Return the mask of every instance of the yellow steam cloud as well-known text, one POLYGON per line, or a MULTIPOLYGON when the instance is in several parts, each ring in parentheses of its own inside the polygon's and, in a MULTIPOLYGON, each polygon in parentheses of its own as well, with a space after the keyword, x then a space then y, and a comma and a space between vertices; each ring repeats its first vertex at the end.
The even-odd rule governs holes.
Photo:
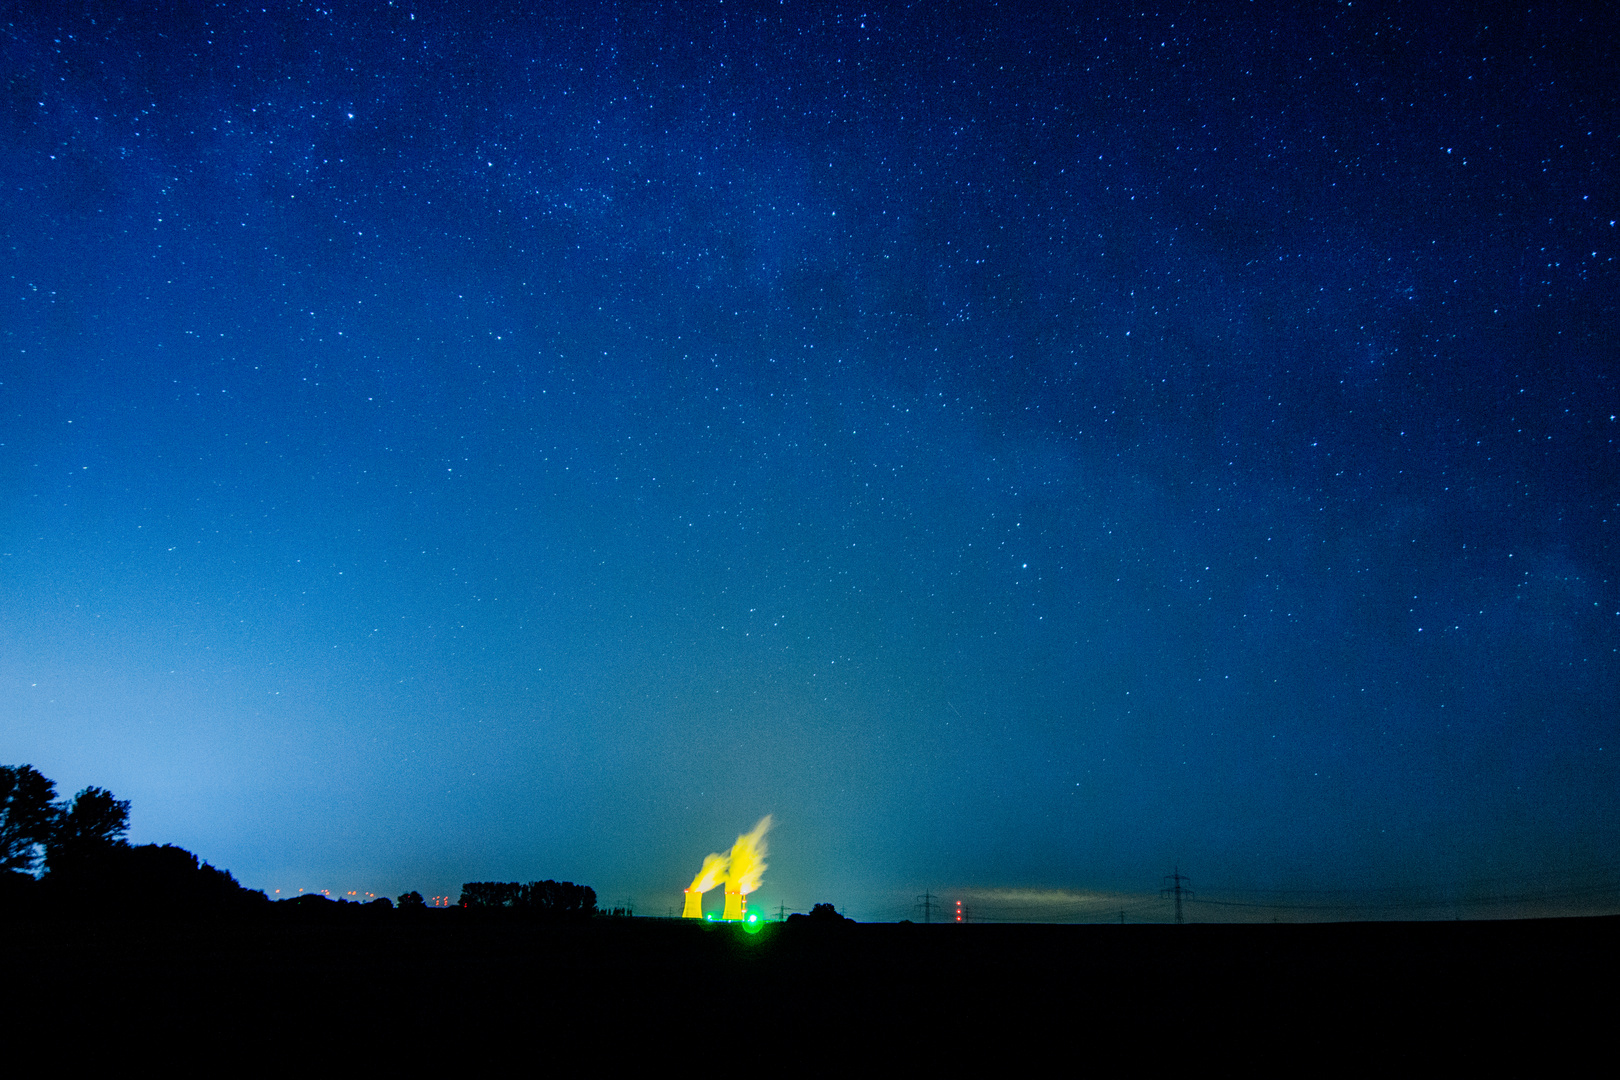
POLYGON ((759 821, 751 832, 738 837, 729 854, 729 863, 722 920, 739 922, 745 918, 746 895, 758 888, 767 865, 765 861, 767 850, 764 837, 771 824, 771 816, 767 815, 759 821))
POLYGON ((728 868, 728 856, 712 853, 705 857, 701 869, 688 889, 689 893, 706 893, 726 879, 728 868))
POLYGON ((729 853, 729 866, 726 879, 728 893, 734 892, 745 895, 758 889, 768 865, 765 860, 768 850, 764 837, 772 823, 772 816, 768 814, 761 819, 749 833, 740 835, 729 853))

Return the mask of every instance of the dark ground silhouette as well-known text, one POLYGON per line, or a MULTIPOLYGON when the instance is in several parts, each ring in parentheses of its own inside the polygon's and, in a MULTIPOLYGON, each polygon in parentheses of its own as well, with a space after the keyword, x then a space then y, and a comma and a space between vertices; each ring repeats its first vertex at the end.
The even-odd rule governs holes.
POLYGON ((859 1073, 894 1054, 918 1064, 958 1064, 988 1054, 1004 1069, 1059 1055, 1073 1071, 1145 1067, 1155 1061, 1209 1069, 1400 1070, 1478 1062, 1546 1070, 1606 1038, 1616 998, 1610 978, 1620 950, 1620 919, 1266 926, 927 926, 800 920, 746 935, 736 926, 666 919, 606 918, 574 922, 482 918, 469 908, 401 910, 305 898, 232 919, 127 923, 51 919, 11 921, 0 949, 0 1013, 19 1030, 41 1030, 63 1017, 91 1017, 106 1036, 162 1044, 204 1038, 311 1054, 336 1041, 423 1062, 468 1050, 521 1045, 591 1049, 619 1063, 723 1040, 733 1053, 789 1053, 795 1066, 822 1060, 859 1073))
POLYGON ((1521 921, 1278 925, 1100 926, 855 924, 827 904, 755 931, 704 921, 603 916, 589 887, 558 881, 465 884, 460 908, 428 908, 418 892, 359 904, 312 894, 274 903, 179 847, 124 843, 128 804, 95 787, 59 804, 48 781, 23 765, 0 773, 0 1032, 53 1049, 60 1065, 97 1051, 117 1060, 207 1061, 221 1070, 345 1061, 464 1071, 507 1049, 536 1064, 607 1072, 631 1065, 755 1072, 934 1067, 1009 1071, 1456 1072, 1474 1065, 1524 1075, 1556 1073, 1607 1047, 1617 998, 1612 976, 1620 956, 1620 917, 1521 921))

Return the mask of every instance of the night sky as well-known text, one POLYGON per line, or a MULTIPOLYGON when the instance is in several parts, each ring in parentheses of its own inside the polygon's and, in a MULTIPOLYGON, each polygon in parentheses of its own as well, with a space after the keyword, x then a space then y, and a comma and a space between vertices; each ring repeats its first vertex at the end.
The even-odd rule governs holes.
POLYGON ((1179 865, 1203 898, 1302 905, 1326 893, 1365 912, 1532 895, 1584 910, 1620 906, 1620 271, 1618 27, 1584 5, 1462 6, 1449 18, 1371 4, 1024 7, 791 3, 653 5, 5 4, 0 44, 0 760, 132 800, 132 841, 179 843, 258 889, 455 894, 463 881, 566 879, 664 915, 706 855, 773 812, 763 907, 833 902, 857 918, 910 918, 916 894, 977 897, 982 916, 1090 918, 1092 903, 1161 918, 1160 879, 1179 865))

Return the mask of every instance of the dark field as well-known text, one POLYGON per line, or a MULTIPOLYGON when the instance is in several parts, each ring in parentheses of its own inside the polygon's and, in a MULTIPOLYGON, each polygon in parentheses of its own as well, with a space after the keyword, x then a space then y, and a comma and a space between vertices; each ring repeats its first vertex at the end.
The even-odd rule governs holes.
POLYGON ((594 1054, 602 1061, 706 1061, 704 1045, 719 1039, 726 1054, 791 1053, 795 1063, 877 1053, 949 1064, 956 1055, 993 1055, 1005 1066, 1057 1058, 1069 1063, 1320 1070, 1348 1066, 1488 1063, 1531 1072, 1611 1040, 1620 919, 1258 926, 772 925, 753 937, 734 927, 649 919, 604 919, 569 926, 472 919, 455 910, 416 917, 348 918, 326 922, 269 917, 221 923, 11 923, 4 937, 5 1024, 11 1032, 83 1030, 78 1048, 150 1053, 203 1042, 298 1061, 340 1045, 362 1057, 440 1063, 511 1047, 594 1054))

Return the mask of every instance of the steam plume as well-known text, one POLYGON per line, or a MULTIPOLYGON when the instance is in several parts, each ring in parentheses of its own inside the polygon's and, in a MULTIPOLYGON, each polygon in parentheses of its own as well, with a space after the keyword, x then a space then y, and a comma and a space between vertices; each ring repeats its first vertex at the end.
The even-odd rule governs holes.
POLYGON ((723 920, 739 920, 743 919, 744 897, 758 888, 767 865, 765 859, 768 849, 764 838, 772 823, 772 817, 768 814, 761 819, 749 833, 740 835, 729 853, 723 920))
POLYGON ((768 865, 765 860, 768 851, 765 835, 772 825, 772 815, 765 815, 749 833, 739 836, 729 854, 729 867, 726 880, 729 891, 735 891, 745 895, 758 889, 768 865))
POLYGON ((704 894, 726 879, 728 867, 728 856, 712 853, 705 857, 701 869, 688 890, 704 894))

